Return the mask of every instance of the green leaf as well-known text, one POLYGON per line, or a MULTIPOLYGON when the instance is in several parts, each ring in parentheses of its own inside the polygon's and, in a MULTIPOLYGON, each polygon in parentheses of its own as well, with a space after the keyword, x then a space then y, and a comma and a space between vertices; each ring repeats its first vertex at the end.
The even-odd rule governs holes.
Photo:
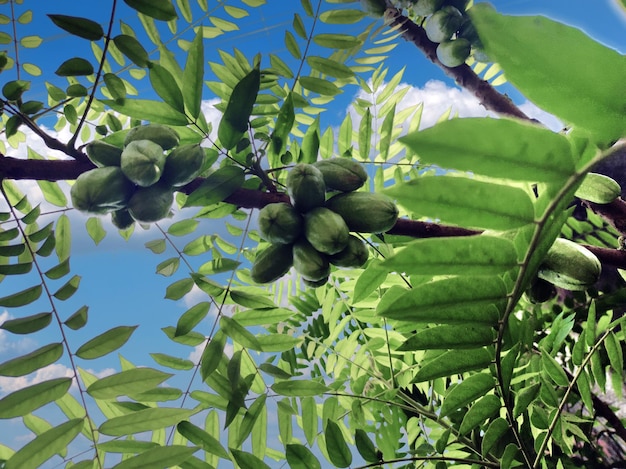
POLYGON ((569 386, 569 380, 561 364, 560 364, 548 353, 542 349, 541 352, 541 360, 544 372, 545 371, 555 384, 566 387, 569 386))
POLYGON ((300 85, 307 90, 317 93, 323 96, 335 96, 343 91, 333 83, 325 79, 314 77, 306 76, 302 76, 299 80, 300 85))
POLYGON ((605 175, 591 172, 586 174, 581 184, 575 192, 575 196, 584 200, 600 204, 608 204, 620 196, 621 192, 621 187, 614 179, 605 175))
POLYGON ((325 23, 332 24, 352 24, 357 22, 367 16, 366 12, 362 10, 352 9, 335 9, 323 12, 320 16, 320 20, 325 23))
POLYGON ((65 194, 56 182, 46 181, 37 181, 38 186, 39 186, 46 201, 50 203, 59 207, 65 207, 68 205, 67 198, 65 194))
POLYGON ((318 46, 335 49, 349 49, 362 45, 362 40, 354 36, 344 34, 322 33, 313 37, 313 40, 318 46))
POLYGON ((53 343, 44 346, 30 353, 4 362, 0 364, 0 376, 9 376, 14 377, 23 376, 56 362, 63 354, 63 343, 53 343))
POLYGON ((486 395, 495 386, 495 382, 492 376, 487 373, 477 373, 466 378, 447 392, 441 407, 440 416, 444 417, 469 404, 482 396, 486 395))
POLYGON ((254 68, 237 83, 232 92, 221 120, 218 127, 218 137, 221 144, 224 149, 229 150, 235 147, 248 128, 248 123, 260 86, 260 69, 254 68))
POLYGON ((150 353, 150 355, 159 365, 178 370, 189 370, 193 368, 194 364, 191 360, 183 359, 169 355, 161 353, 150 353))
POLYGON ((570 123, 588 130, 604 143, 610 142, 625 134, 624 110, 626 103, 623 78, 626 74, 626 56, 591 39, 580 30, 541 16, 507 16, 499 14, 488 5, 482 4, 471 8, 468 12, 490 59, 500 64, 508 81, 530 100, 543 109, 570 123))
POLYGON ((37 286, 30 287, 14 294, 0 298, 0 306, 8 308, 14 308, 24 306, 29 304, 35 301, 40 297, 43 290, 41 285, 35 285, 37 286))
POLYGON ((491 450, 496 443, 503 437, 508 430, 509 426, 508 422, 504 418, 498 417, 490 424, 488 428, 483 437, 481 450, 483 455, 487 455, 491 450))
POLYGON ((68 446, 80 432, 84 424, 84 419, 73 419, 48 430, 40 435, 36 436, 33 440, 29 442, 12 455, 5 465, 5 469, 21 469, 29 467, 38 467, 56 454, 60 452, 68 446))
POLYGON ((91 396, 97 399, 114 399, 120 396, 129 396, 150 390, 174 375, 165 373, 155 369, 144 367, 127 370, 102 378, 87 387, 87 391, 91 396))
POLYGON ((88 315, 88 306, 85 305, 80 308, 67 319, 63 324, 73 330, 77 330, 83 327, 87 323, 88 315))
POLYGON ((229 165, 221 168, 212 173, 190 194, 185 202, 184 207, 195 206, 206 206, 222 201, 232 194, 244 184, 244 173, 242 169, 237 166, 229 165))
POLYGON ((193 410, 178 408, 155 407, 142 409, 129 414, 109 419, 100 425, 99 432, 106 435, 115 436, 121 436, 161 429, 177 424, 182 421, 187 419, 193 412, 193 410))
POLYGON ((172 108, 181 113, 185 113, 184 101, 182 92, 172 74, 164 67, 157 63, 153 63, 149 69, 149 78, 152 86, 156 93, 162 98, 165 103, 169 104, 172 108))
POLYGON ((157 20, 166 21, 174 20, 178 18, 176 11, 170 0, 123 0, 127 5, 141 13, 157 20))
POLYGON ((265 295, 254 294, 243 290, 232 289, 230 292, 230 296, 233 301, 238 304, 247 308, 275 308, 276 306, 273 300, 269 298, 265 295))
POLYGON ((286 30, 285 32, 284 39, 285 45, 287 49, 294 58, 298 60, 301 59, 302 55, 296 39, 290 31, 286 30))
POLYGON ((491 344, 495 339, 495 332, 493 327, 473 324, 466 325, 448 325, 436 326, 421 330, 417 333, 405 341, 397 350, 400 351, 411 351, 435 349, 453 349, 474 348, 485 345, 491 344))
MULTIPOLYGON (((71 250, 71 243, 72 239, 71 232, 71 226, 69 218, 67 215, 63 214, 57 220, 54 232, 54 246, 59 262, 61 262, 69 258, 71 250)), ((43 249, 43 245, 40 249, 43 249)))
POLYGON ((354 294, 352 300, 354 304, 365 299, 381 285, 385 280, 388 274, 387 270, 381 267, 380 261, 376 260, 372 260, 362 274, 358 278, 354 290, 354 294))
POLYGON ((499 412, 502 405, 500 399, 493 394, 488 394, 472 405, 463 418, 459 431, 460 434, 466 434, 487 420, 499 414, 499 412))
POLYGON ((411 133, 398 140, 420 156, 420 161, 446 168, 467 171, 491 177, 536 182, 556 182, 565 180, 575 172, 574 162, 569 142, 565 136, 551 131, 537 125, 516 120, 483 118, 460 118, 444 121, 427 129, 411 133))
POLYGON ((237 440, 237 446, 240 447, 252 431, 253 428, 258 419, 266 409, 265 403, 267 396, 266 394, 261 394, 252 404, 246 412, 240 425, 237 440))
POLYGON ((119 326, 108 330, 83 344, 75 353, 79 358, 86 359, 94 359, 105 355, 119 348, 127 342, 131 335, 138 326, 119 326))
POLYGON ((121 34, 114 37, 113 41, 115 45, 119 50, 121 52, 136 65, 141 68, 149 67, 150 63, 149 55, 140 42, 135 37, 125 34, 121 34))
POLYGON ((357 428, 355 431, 355 443, 358 451, 365 461, 372 463, 380 462, 381 458, 376 448, 364 430, 357 428))
POLYGON ((622 374, 623 372, 623 354, 620 342, 616 336, 614 332, 610 332, 606 338, 604 344, 609 360, 611 367, 615 373, 622 374))
POLYGON ((167 446, 158 446, 147 450, 137 455, 124 460, 112 467, 115 469, 130 469, 164 467, 176 467, 187 461, 198 448, 181 445, 169 445, 167 446))
POLYGON ((255 336, 235 320, 226 316, 222 316, 220 319, 220 327, 222 331, 238 344, 244 347, 259 351, 261 350, 261 344, 255 336))
POLYGON ((517 255, 513 243, 507 239, 490 236, 470 236, 468 237, 431 238, 413 241, 390 257, 383 261, 382 266, 392 271, 401 272, 411 275, 465 275, 469 276, 502 274, 517 266, 517 255))
POLYGON ((344 468, 350 466, 352 459, 352 455, 341 430, 338 424, 331 420, 327 420, 325 428, 324 438, 329 459, 336 467, 344 468))
POLYGON ((0 275, 22 275, 27 273, 31 271, 33 263, 31 262, 25 262, 27 263, 10 264, 0 265, 0 275))
POLYGON ((69 280, 52 295, 59 300, 63 301, 68 299, 75 293, 79 286, 81 278, 79 275, 75 275, 69 280))
POLYGON ((427 381, 441 377, 445 377, 470 371, 484 369, 488 367, 492 360, 492 351, 486 348, 469 350, 451 350, 440 355, 427 362, 420 367, 413 380, 414 383, 427 381))
POLYGON ((206 302, 199 302, 185 312, 178 320, 176 328, 176 335, 184 335, 193 330, 193 328, 201 322, 205 318, 209 311, 212 303, 206 302))
POLYGON ((268 465, 254 455, 243 451, 232 448, 229 448, 238 466, 242 469, 271 469, 268 465))
POLYGON ((50 279, 56 280, 61 278, 70 272, 70 268, 69 257, 55 266, 44 272, 44 275, 50 279))
POLYGON ((26 387, 7 395, 0 400, 0 419, 8 419, 23 416, 63 396, 69 389, 72 382, 72 378, 57 378, 26 387))
POLYGON ((155 123, 177 126, 186 126, 188 123, 188 119, 185 114, 173 108, 168 104, 163 102, 144 99, 131 99, 127 98, 122 100, 101 100, 102 103, 115 111, 133 118, 149 121, 155 123))
POLYGON ((123 80, 116 75, 112 73, 106 73, 103 75, 103 79, 108 91, 115 100, 123 100, 126 96, 126 86, 123 80))
POLYGON ((277 324, 293 317, 293 311, 285 308, 271 308, 269 309, 248 310, 236 312, 233 317, 238 323, 245 327, 252 326, 277 324))
POLYGON ((25 251, 25 244, 20 244, 16 245, 10 245, 0 246, 0 257, 7 257, 18 256, 25 251))
POLYGON ((443 176, 423 176, 401 184, 397 184, 383 192, 395 199, 397 203, 416 216, 438 219, 442 222, 469 228, 503 230, 514 229, 534 222, 534 210, 532 202, 528 194, 520 188, 458 177, 441 175, 443 176))
POLYGON ((309 56, 305 59, 311 68, 329 76, 339 79, 348 79, 354 77, 354 71, 344 64, 331 59, 317 56, 309 56))
POLYGON ((165 260, 157 265, 156 269, 156 273, 167 277, 173 275, 178 269, 180 262, 180 257, 174 257, 165 260))
POLYGON ((497 324, 498 318, 497 305, 503 306, 506 302, 507 290, 506 286, 501 278, 496 276, 486 276, 478 278, 462 277, 455 277, 443 279, 419 285, 408 291, 397 298, 391 303, 385 304, 377 311, 377 315, 404 321, 424 323, 457 323, 461 324, 478 323, 493 325, 497 324))
POLYGON ((198 28, 196 35, 189 48, 186 62, 183 74, 183 81, 182 90, 185 104, 189 113, 194 120, 197 119, 201 111, 202 91, 204 83, 203 79, 204 75, 204 50, 202 28, 198 28))
POLYGON ((47 16, 60 28, 76 36, 92 41, 96 41, 100 39, 104 36, 104 32, 100 24, 88 19, 80 17, 71 16, 56 14, 48 14, 47 16))
POLYGON ((90 75, 94 73, 94 69, 90 62, 84 59, 79 57, 75 57, 67 60, 61 64, 55 72, 55 74, 64 77, 68 77, 90 75))
POLYGON ((281 155, 286 147, 288 137, 293 127, 295 121, 295 117, 293 101, 293 96, 290 91, 279 111, 271 137, 271 149, 275 155, 281 155))
POLYGON ((286 444, 286 459, 290 469, 321 469, 320 463, 313 453, 306 447, 300 444, 286 444))
POLYGON ((369 108, 367 108, 363 116, 359 125, 359 135, 358 139, 359 147, 359 152, 362 159, 369 159, 369 155, 371 146, 372 134, 372 116, 369 108))
POLYGON ((294 348, 301 344, 303 341, 303 337, 295 337, 283 333, 281 334, 277 334, 257 335, 256 339, 260 345, 260 350, 264 352, 285 352, 294 348))
POLYGON ((516 396, 515 401, 513 412, 514 417, 517 418, 525 412, 530 404, 538 397, 541 387, 541 383, 535 383, 522 389, 518 392, 516 396))
POLYGON ((190 292, 193 287, 194 283, 192 279, 188 278, 184 278, 173 283, 166 288, 166 293, 165 298, 169 299, 176 300, 180 299, 190 292))
POLYGON ((199 267, 197 270, 198 273, 209 276, 212 275, 225 272, 228 272, 236 269, 241 263, 232 259, 226 258, 218 258, 207 262, 199 267))
POLYGON ((218 367, 222 359, 226 342, 226 337, 225 333, 221 331, 217 331, 211 339, 203 351, 200 366, 200 371, 203 381, 207 379, 218 367))
POLYGON ((317 396, 330 391, 330 388, 320 382, 309 380, 290 380, 288 381, 283 381, 277 382, 271 385, 271 389, 278 394, 289 397, 298 397, 317 396))
POLYGON ((98 449, 108 453, 140 453, 160 445, 157 443, 150 441, 128 440, 113 439, 105 442, 98 443, 98 449))
POLYGON ((52 313, 39 313, 29 316, 5 321, 0 325, 0 329, 3 329, 15 334, 29 334, 40 330, 46 327, 51 323, 52 317, 52 313))

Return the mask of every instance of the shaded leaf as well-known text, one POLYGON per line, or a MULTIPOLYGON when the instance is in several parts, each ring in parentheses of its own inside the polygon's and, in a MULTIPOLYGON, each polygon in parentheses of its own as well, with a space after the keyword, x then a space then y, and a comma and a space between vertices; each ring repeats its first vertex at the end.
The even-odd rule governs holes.
POLYGON ((491 450, 496 443, 501 439, 508 430, 509 426, 508 422, 504 418, 498 417, 490 424, 488 428, 483 437, 481 450, 483 455, 487 455, 491 450))
POLYGON ((451 388, 447 392, 441 407, 441 417, 447 416, 458 409, 463 407, 482 396, 486 395, 490 390, 494 388, 495 384, 494 378, 490 374, 484 373, 479 373, 467 377, 462 382, 451 388))
POLYGON ((488 394, 472 405, 463 418, 459 431, 460 434, 466 434, 487 420, 495 416, 499 413, 502 404, 499 398, 493 394, 488 394))
POLYGON ((313 37, 313 41, 320 46, 335 49, 348 49, 362 45, 362 40, 354 36, 344 34, 322 33, 313 37))
POLYGON ((47 16, 59 27, 68 32, 79 37, 93 41, 96 41, 100 39, 104 36, 104 32, 100 24, 88 19, 80 17, 71 16, 56 14, 48 14, 47 16))
POLYGON ((355 443, 358 451, 365 461, 372 463, 379 462, 381 458, 376 448, 364 430, 357 428, 355 431, 355 443))
POLYGON ((248 123, 260 86, 260 70, 256 67, 241 79, 234 88, 231 94, 222 118, 218 127, 218 134, 219 140, 223 148, 227 150, 234 148, 248 128, 248 123))
POLYGON ((185 359, 180 358, 165 354, 161 353, 150 353, 150 355, 159 365, 178 370, 189 370, 193 368, 194 364, 191 360, 185 359))
POLYGON ((79 57, 75 57, 67 60, 60 65, 55 72, 57 75, 66 77, 67 76, 77 76, 90 75, 94 73, 94 69, 90 62, 85 59, 79 57))
POLYGON ((86 324, 88 317, 88 307, 85 305, 80 308, 67 319, 63 324, 73 330, 77 330, 81 328, 86 324))
POLYGON ((14 294, 0 298, 0 306, 8 308, 12 308, 24 306, 29 304, 35 301, 40 297, 43 290, 41 285, 35 285, 37 286, 30 287, 14 294))
POLYGON ((204 71, 204 51, 202 29, 199 28, 188 52, 187 58, 183 74, 183 82, 182 89, 185 105, 192 118, 197 119, 201 111, 202 94, 204 71))
POLYGON ((222 316, 220 319, 220 324, 221 330, 235 342, 244 347, 256 350, 261 350, 261 344, 255 336, 235 320, 226 316, 222 316))
POLYGON ((417 333, 405 341, 398 349, 400 351, 411 351, 435 349, 453 349, 474 348, 485 345, 491 344, 495 339, 495 331, 493 327, 473 324, 466 325, 446 325, 431 327, 421 330, 417 333))
POLYGON ((75 275, 69 280, 52 295, 59 300, 63 301, 68 299, 75 293, 79 286, 81 278, 79 275, 75 275))
POLYGON ((176 328, 176 335, 184 335, 191 331, 198 324, 205 318, 208 313, 211 306, 210 302, 199 302, 187 310, 178 320, 176 328))
POLYGON ((338 424, 331 420, 327 420, 325 428, 324 439, 329 459, 335 466, 340 468, 347 467, 352 463, 352 455, 341 430, 338 424))
POLYGON ((5 465, 5 469, 21 469, 31 467, 38 467, 56 454, 60 452, 70 444, 82 429, 84 423, 84 419, 72 419, 48 430, 37 436, 12 455, 5 465))
POLYGON ((42 368, 55 362, 63 355, 63 343, 52 343, 39 348, 34 351, 27 354, 4 362, 0 364, 0 376, 10 376, 12 377, 23 376, 42 368))
POLYGON ((41 382, 18 390, 0 399, 0 419, 6 419, 18 417, 25 415, 63 396, 69 389, 72 382, 72 378, 58 378, 41 382))
POLYGON ((46 327, 50 324, 52 317, 52 313, 37 313, 37 314, 25 317, 14 319, 4 321, 0 327, 0 329, 3 329, 15 334, 29 334, 40 330, 46 327))
POLYGON ((236 166, 230 165, 221 168, 212 173, 203 181, 201 185, 190 194, 185 202, 184 207, 195 206, 205 206, 220 202, 232 194, 244 184, 244 173, 242 169, 236 166))
POLYGON ((115 45, 119 50, 121 52, 136 65, 141 68, 148 67, 150 63, 149 55, 140 42, 135 37, 121 33, 113 38, 115 45))
POLYGON ((203 380, 206 380, 217 368, 222 358, 224 349, 226 342, 226 335, 221 331, 217 331, 210 340, 208 344, 203 351, 200 366, 201 375, 203 380))
POLYGON ((306 447, 300 444, 286 444, 286 459, 290 469, 321 469, 320 463, 313 453, 306 447))
POLYGON ((542 349, 541 352, 541 360, 543 367, 543 369, 548 375, 557 385, 565 387, 569 385, 569 380, 561 364, 560 364, 551 356, 546 351, 542 349))
POLYGON ((137 11, 157 20, 168 21, 173 20, 178 18, 176 11, 170 0, 123 0, 126 4, 137 11))
POLYGON ((127 342, 131 335, 138 326, 117 326, 103 333, 88 341, 78 348, 75 353, 79 358, 86 359, 94 359, 105 355, 119 348, 127 342))
POLYGON ((243 451, 232 448, 230 448, 231 453, 232 453, 235 460, 241 469, 271 469, 268 465, 254 455, 243 451))

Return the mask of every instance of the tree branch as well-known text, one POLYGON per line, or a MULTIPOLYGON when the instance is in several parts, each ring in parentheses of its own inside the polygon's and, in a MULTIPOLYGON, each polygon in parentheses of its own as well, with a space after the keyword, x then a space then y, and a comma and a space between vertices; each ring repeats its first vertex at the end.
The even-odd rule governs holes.
POLYGON ((429 60, 440 67, 450 77, 454 79, 456 83, 474 94, 485 108, 494 112, 526 120, 532 120, 515 105, 510 98, 498 92, 486 81, 481 79, 468 65, 464 64, 457 67, 447 67, 438 60, 436 53, 437 44, 429 40, 423 28, 416 24, 408 18, 402 15, 401 10, 394 8, 387 8, 385 15, 385 21, 391 28, 399 30, 405 40, 412 43, 425 54, 429 60))

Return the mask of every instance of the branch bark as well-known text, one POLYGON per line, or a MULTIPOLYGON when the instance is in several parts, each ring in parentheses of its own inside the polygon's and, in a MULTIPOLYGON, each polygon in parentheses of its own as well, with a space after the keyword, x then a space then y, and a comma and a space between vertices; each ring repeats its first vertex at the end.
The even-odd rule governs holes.
POLYGON ((495 90, 487 81, 481 79, 468 65, 464 64, 457 67, 447 67, 438 60, 436 50, 438 44, 429 40, 423 28, 413 22, 402 14, 401 10, 394 8, 388 8, 385 13, 385 21, 391 28, 400 30, 403 38, 420 49, 429 60, 440 67, 448 76, 454 79, 456 83, 474 94, 485 108, 499 114, 506 115, 526 120, 532 120, 515 105, 511 99, 495 90))

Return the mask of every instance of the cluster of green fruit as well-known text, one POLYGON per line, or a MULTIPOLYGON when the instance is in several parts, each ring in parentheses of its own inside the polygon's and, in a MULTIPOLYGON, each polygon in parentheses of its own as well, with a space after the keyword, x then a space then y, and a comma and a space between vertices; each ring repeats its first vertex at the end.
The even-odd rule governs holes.
POLYGON ((132 128, 126 135, 123 149, 98 139, 91 142, 85 148, 90 160, 98 167, 79 175, 70 191, 73 206, 82 212, 99 215, 111 213, 112 223, 120 229, 129 228, 136 221, 143 223, 151 223, 168 216, 174 200, 173 192, 196 178, 201 172, 205 155, 203 149, 197 144, 179 145, 180 139, 178 133, 168 126, 157 124, 150 124, 132 128))
POLYGON ((557 238, 550 248, 538 270, 537 276, 526 291, 527 296, 532 303, 542 303, 556 296, 556 287, 571 291, 581 291, 593 286, 599 279, 601 271, 601 263, 595 255, 583 246, 575 242, 562 238, 557 238))
POLYGON ((259 230, 262 238, 272 244, 256 256, 251 271, 251 279, 257 283, 271 283, 284 275, 293 267, 302 277, 305 285, 316 288, 327 282, 332 265, 345 268, 354 268, 362 266, 368 260, 369 252, 365 242, 350 232, 365 233, 382 233, 394 226, 398 217, 398 208, 389 198, 380 194, 356 191, 367 181, 367 173, 357 161, 347 158, 332 158, 311 164, 298 164, 289 171, 285 184, 292 204, 276 203, 265 206, 259 213, 259 230))

